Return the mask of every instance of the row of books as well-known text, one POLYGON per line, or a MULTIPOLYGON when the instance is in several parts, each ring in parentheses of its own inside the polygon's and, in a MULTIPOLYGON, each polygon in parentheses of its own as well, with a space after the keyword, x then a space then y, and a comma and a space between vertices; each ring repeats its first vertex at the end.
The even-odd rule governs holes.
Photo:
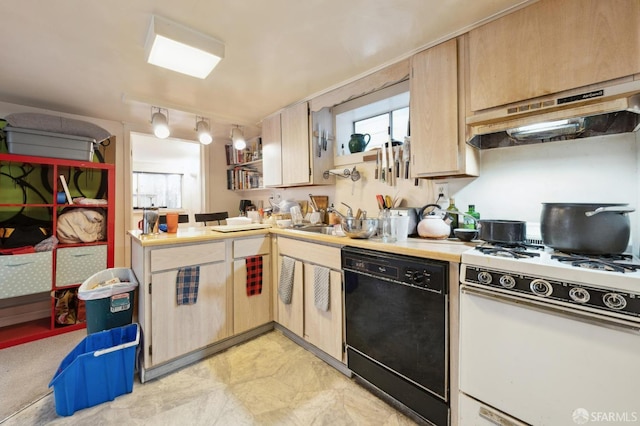
POLYGON ((242 150, 238 150, 234 148, 232 144, 225 144, 226 161, 227 165, 232 165, 241 164, 261 159, 260 152, 258 151, 242 150))
POLYGON ((227 189, 232 190, 241 190, 261 188, 263 185, 263 179, 261 173, 254 169, 249 167, 242 167, 238 166, 227 170, 227 189))

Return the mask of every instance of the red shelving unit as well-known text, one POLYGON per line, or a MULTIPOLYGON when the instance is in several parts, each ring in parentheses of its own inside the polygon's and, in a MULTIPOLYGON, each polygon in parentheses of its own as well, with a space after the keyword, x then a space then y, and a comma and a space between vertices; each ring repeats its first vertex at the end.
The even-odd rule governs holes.
MULTIPOLYGON (((111 164, 0 153, 0 226, 37 224, 50 230, 52 235, 57 235, 58 219, 63 212, 78 208, 100 209, 105 212, 106 222, 105 239, 97 242, 67 244, 59 243, 51 253, 50 286, 47 290, 13 296, 2 288, 8 284, 3 277, 11 276, 10 267, 0 263, 0 349, 35 340, 79 329, 86 327, 83 318, 84 302, 76 298, 70 309, 75 311, 75 320, 69 320, 70 316, 60 317, 73 323, 60 323, 56 308, 57 298, 66 291, 76 291, 85 279, 102 269, 113 267, 114 259, 115 215, 115 166, 111 164), (59 204, 56 193, 64 191, 60 182, 59 175, 64 175, 67 179, 71 198, 81 197, 103 199, 107 204, 93 205, 68 204, 67 199, 59 204), (95 263, 88 266, 79 265, 80 270, 75 270, 74 258, 69 259, 68 253, 76 253, 80 256, 92 255, 97 257, 98 269, 95 263), (73 270, 71 277, 58 270, 58 266, 73 270)), ((0 256, 0 262, 9 258, 20 260, 19 255, 0 256)), ((37 275, 38 280, 47 280, 44 276, 37 275)))

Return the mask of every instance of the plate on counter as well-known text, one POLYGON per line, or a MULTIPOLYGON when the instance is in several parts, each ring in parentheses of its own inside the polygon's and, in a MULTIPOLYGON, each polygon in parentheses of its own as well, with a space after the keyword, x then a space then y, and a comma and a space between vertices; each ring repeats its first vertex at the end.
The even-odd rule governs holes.
POLYGON ((214 231, 223 232, 232 232, 252 230, 268 228, 272 226, 269 224, 250 223, 252 224, 228 225, 221 225, 211 226, 210 229, 214 231))

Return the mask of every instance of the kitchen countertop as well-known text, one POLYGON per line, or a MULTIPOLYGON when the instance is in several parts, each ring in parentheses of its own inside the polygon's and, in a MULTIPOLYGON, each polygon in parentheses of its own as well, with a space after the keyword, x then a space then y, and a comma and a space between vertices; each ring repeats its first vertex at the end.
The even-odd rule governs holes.
POLYGON ((211 230, 210 227, 191 227, 180 230, 174 234, 163 233, 151 235, 142 235, 140 230, 132 230, 127 233, 137 239, 143 247, 201 242, 262 235, 269 233, 299 239, 321 243, 342 246, 348 246, 404 255, 441 260, 460 263, 461 254, 465 251, 474 247, 477 243, 452 240, 434 240, 418 238, 410 238, 405 242, 384 243, 379 239, 352 239, 345 236, 336 236, 293 229, 271 228, 232 232, 219 232, 211 230))

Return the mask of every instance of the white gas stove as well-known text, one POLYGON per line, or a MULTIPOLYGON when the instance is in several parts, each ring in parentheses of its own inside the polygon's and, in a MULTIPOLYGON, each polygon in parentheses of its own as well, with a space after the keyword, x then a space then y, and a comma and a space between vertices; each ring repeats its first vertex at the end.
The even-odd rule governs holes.
POLYGON ((505 248, 484 244, 462 254, 462 264, 461 279, 463 283, 489 288, 556 303, 566 303, 574 306, 607 311, 611 313, 634 316, 640 318, 640 260, 629 255, 599 257, 567 254, 555 251, 549 248, 538 246, 525 246, 514 248, 505 248))
POLYGON ((462 253, 460 311, 460 395, 459 424, 572 424, 601 419, 603 413, 625 421, 637 421, 640 417, 640 407, 636 398, 640 391, 640 371, 629 367, 640 363, 640 261, 632 256, 604 259, 605 263, 594 263, 593 259, 566 259, 569 255, 556 252, 548 248, 527 246, 516 250, 516 254, 507 252, 485 253, 476 248, 462 253))

